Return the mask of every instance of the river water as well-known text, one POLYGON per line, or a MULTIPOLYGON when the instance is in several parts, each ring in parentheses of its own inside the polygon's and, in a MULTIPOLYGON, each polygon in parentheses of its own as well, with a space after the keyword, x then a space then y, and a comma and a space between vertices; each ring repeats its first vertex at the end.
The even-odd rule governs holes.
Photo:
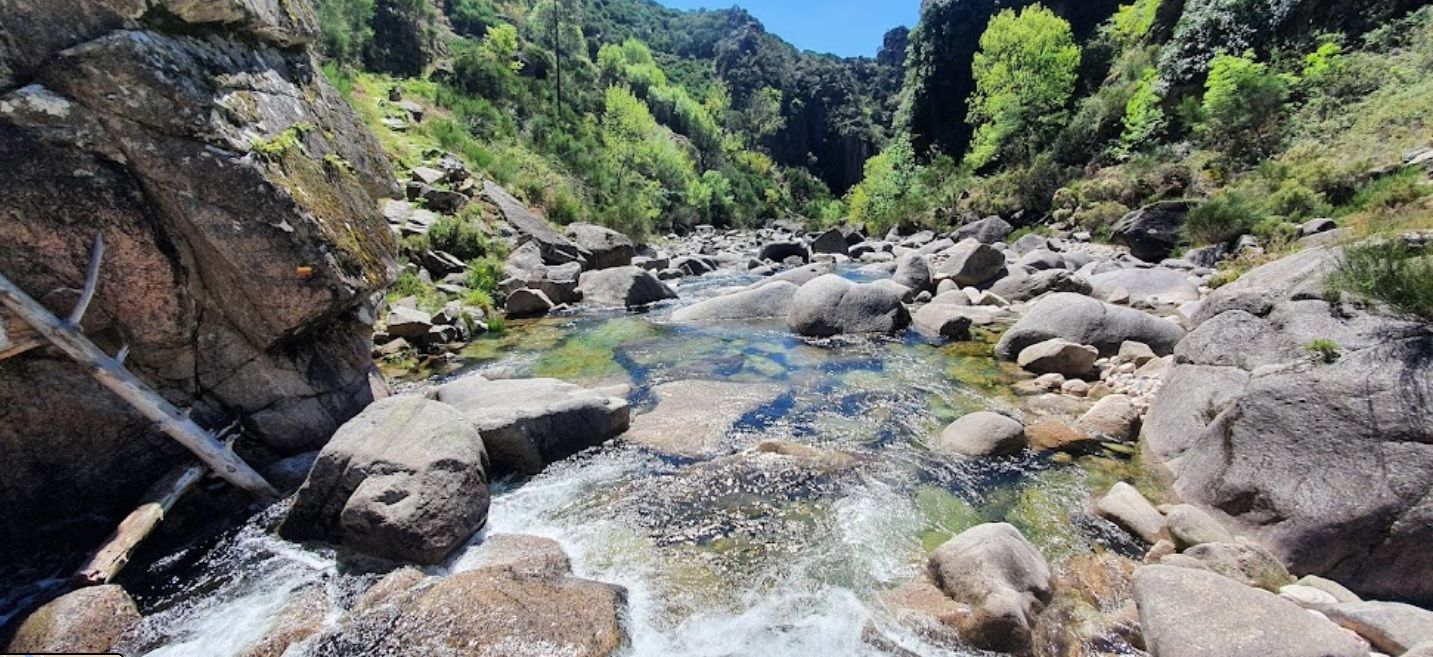
MULTIPOLYGON (((504 336, 481 339, 464 352, 463 367, 436 379, 497 368, 522 376, 552 376, 590 385, 629 384, 634 413, 652 408, 652 387, 671 381, 706 379, 759 385, 771 394, 727 431, 717 458, 698 459, 671 457, 621 439, 556 464, 531 479, 495 481, 488 533, 526 533, 557 539, 570 553, 577 575, 623 585, 629 590, 628 628, 633 656, 762 657, 908 654, 927 655, 977 654, 932 646, 893 622, 879 595, 917 575, 929 551, 956 532, 984 521, 1007 521, 1019 527, 1056 567, 1072 554, 1106 547, 1127 550, 1118 531, 1087 513, 1091 491, 1105 487, 1131 468, 1117 453, 1096 453, 1073 460, 1030 455, 967 462, 934 455, 924 444, 962 413, 985 409, 1022 413, 1021 400, 1009 392, 1016 371, 992 358, 989 341, 939 346, 914 338, 855 338, 808 343, 791 335, 778 322, 678 325, 668 320, 671 310, 755 279, 719 273, 681 285, 682 298, 641 313, 588 311, 513 325, 504 336), (786 460, 749 451, 758 441, 785 439, 850 455, 844 467, 785 467, 786 460)), ((147 615, 138 644, 151 656, 237 656, 270 630, 293 592, 320 586, 334 603, 327 622, 336 623, 343 607, 377 577, 336 559, 331 549, 282 542, 269 531, 285 509, 282 504, 263 511, 238 528, 126 573, 127 585, 147 615)), ((434 575, 471 567, 461 552, 434 575)))

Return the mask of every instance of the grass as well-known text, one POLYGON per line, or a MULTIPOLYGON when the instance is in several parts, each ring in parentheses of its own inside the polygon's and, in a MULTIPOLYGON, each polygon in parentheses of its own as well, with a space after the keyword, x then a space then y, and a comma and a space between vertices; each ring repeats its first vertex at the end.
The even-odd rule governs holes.
POLYGON ((1304 346, 1314 360, 1321 363, 1330 364, 1337 361, 1340 356, 1340 346, 1332 340, 1324 338, 1320 338, 1311 341, 1304 346))
POLYGON ((1262 217, 1256 203, 1242 194, 1226 193, 1203 203, 1191 210, 1186 217, 1183 227, 1186 239, 1196 246, 1224 243, 1250 232, 1262 217))
POLYGON ((1428 322, 1433 320, 1433 254, 1429 254, 1426 248, 1416 249, 1397 239, 1376 239, 1348 246, 1330 282, 1333 290, 1383 304, 1398 314, 1428 322))

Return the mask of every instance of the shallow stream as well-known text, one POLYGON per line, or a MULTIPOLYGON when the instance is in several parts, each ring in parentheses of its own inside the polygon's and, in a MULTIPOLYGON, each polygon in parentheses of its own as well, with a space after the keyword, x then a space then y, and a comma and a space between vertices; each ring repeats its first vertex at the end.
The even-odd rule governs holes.
MULTIPOLYGON (((533 534, 557 539, 569 552, 578 575, 627 587, 632 656, 738 656, 935 655, 968 654, 931 646, 891 621, 878 595, 911 579, 923 566, 927 552, 955 533, 984 521, 1007 521, 1019 527, 1056 567, 1069 555, 1103 546, 1128 549, 1112 526, 1087 514, 1091 491, 1107 486, 1130 468, 1117 454, 1092 454, 1075 460, 1027 454, 1003 459, 960 461, 934 454, 924 444, 960 414, 983 409, 1022 412, 1009 386, 1017 373, 992 357, 989 341, 936 346, 913 337, 808 342, 788 334, 780 322, 679 325, 669 321, 671 310, 754 280, 741 275, 715 275, 682 283, 680 299, 638 315, 614 311, 584 312, 512 325, 504 336, 482 339, 466 348, 463 368, 444 377, 500 368, 520 376, 550 376, 586 385, 628 384, 635 414, 653 407, 652 387, 678 380, 703 379, 752 384, 768 396, 726 431, 716 459, 675 458, 620 439, 552 466, 534 478, 495 482, 488 532, 533 534), (849 454, 854 466, 789 470, 775 468, 748 449, 774 438, 849 454)), ((279 504, 215 540, 187 548, 125 578, 147 617, 143 631, 149 656, 237 656, 270 629, 292 591, 322 585, 335 603, 328 622, 377 576, 355 572, 326 549, 289 544, 266 531, 284 510, 279 504)), ((470 567, 461 553, 441 571, 470 567)))

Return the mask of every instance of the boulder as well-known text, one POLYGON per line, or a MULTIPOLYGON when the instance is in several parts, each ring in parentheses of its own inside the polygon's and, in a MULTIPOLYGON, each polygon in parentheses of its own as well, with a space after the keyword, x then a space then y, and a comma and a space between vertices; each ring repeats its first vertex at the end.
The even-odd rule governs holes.
POLYGON ((1107 298, 1117 290, 1123 289, 1128 295, 1130 303, 1145 303, 1155 305, 1177 305, 1201 299, 1198 289, 1189 279, 1185 273, 1161 267, 1122 269, 1093 275, 1088 278, 1096 298, 1107 298))
POLYGON ((295 541, 322 540, 382 558, 425 564, 438 564, 485 524, 488 508, 488 457, 479 434, 461 413, 449 406, 414 395, 399 395, 378 401, 342 427, 322 450, 278 531, 284 537, 295 541))
POLYGON ((1329 594, 1339 602, 1361 602, 1361 598, 1337 582, 1313 575, 1305 575, 1296 581, 1296 585, 1318 589, 1329 594))
POLYGON ((789 313, 792 300, 799 287, 796 283, 777 281, 771 284, 718 296, 678 309, 672 313, 672 320, 680 322, 698 322, 740 320, 765 318, 784 317, 789 313))
POLYGON ((1433 612, 1403 603, 1370 601, 1339 603, 1320 609, 1330 620, 1368 640, 1372 646, 1381 652, 1391 655, 1401 655, 1419 644, 1433 641, 1433 612))
POLYGON ((1191 201, 1178 200, 1157 202, 1128 213, 1111 227, 1112 240, 1127 245, 1134 256, 1148 262, 1158 262, 1168 257, 1181 240, 1181 230, 1186 214, 1196 205, 1191 201))
POLYGON ((1089 376, 1100 353, 1094 348, 1056 338, 1035 344, 1025 348, 1016 356, 1019 367, 1036 374, 1057 373, 1067 377, 1080 377, 1089 376))
POLYGON ((1236 400, 1249 381, 1249 374, 1237 368, 1190 365, 1177 365, 1169 373, 1143 420, 1140 433, 1142 448, 1162 462, 1175 462, 1189 449, 1223 409, 1236 400))
POLYGON ((787 327, 797 334, 810 337, 825 337, 841 334, 866 333, 892 333, 905 329, 910 323, 910 315, 898 296, 892 291, 876 285, 854 283, 837 275, 823 275, 801 286, 792 299, 791 309, 787 316, 787 327))
POLYGON ((799 242, 789 241, 791 242, 774 242, 763 245, 758 254, 759 259, 780 263, 789 258, 798 258, 804 262, 810 262, 810 251, 805 245, 799 242))
POLYGON ((968 613, 953 619, 962 638, 976 648, 1017 654, 1028 651, 1034 618, 1050 600, 1053 579, 1050 569, 1041 555, 1014 526, 1004 523, 986 523, 969 529, 948 540, 931 554, 929 566, 934 582, 947 597, 970 608, 968 613))
POLYGON ((1004 359, 1013 360, 1026 347, 1049 339, 1060 338, 1076 343, 1094 346, 1103 355, 1115 355, 1123 341, 1133 340, 1147 344, 1159 355, 1170 354, 1184 334, 1184 330, 1176 324, 1133 309, 1115 306, 1085 296, 1068 293, 1054 293, 1032 304, 1021 319, 1003 335, 996 347, 996 353, 1004 359))
POLYGON ((315 639, 308 652, 316 657, 353 657, 396 654, 473 656, 482 655, 561 655, 567 657, 612 657, 628 643, 621 621, 626 611, 626 591, 617 586, 574 577, 562 549, 551 539, 494 535, 463 557, 476 567, 436 580, 424 580, 401 589, 410 578, 395 582, 380 596, 367 596, 368 603, 358 608, 331 630, 315 639))
POLYGON ((1250 541, 1237 540, 1230 542, 1218 542, 1202 543, 1189 548, 1183 554, 1200 562, 1209 570, 1252 586, 1276 593, 1281 586, 1293 583, 1294 579, 1274 555, 1259 545, 1250 541))
POLYGON ((549 221, 535 214, 497 183, 490 180, 484 182, 483 195, 488 201, 497 206, 504 219, 514 230, 522 241, 536 242, 545 264, 556 265, 575 261, 585 265, 591 260, 591 253, 559 232, 549 221))
POLYGON ((504 310, 506 315, 513 318, 523 318, 543 316, 551 312, 555 306, 552 300, 541 290, 528 288, 523 288, 514 291, 508 295, 504 305, 504 310))
POLYGON ((613 438, 627 430, 630 420, 630 407, 624 399, 554 379, 509 379, 489 381, 479 376, 469 376, 438 387, 434 395, 437 400, 461 412, 465 422, 481 435, 495 471, 533 474, 542 470, 546 465, 613 438))
POLYGON ((289 647, 319 633, 322 629, 333 604, 324 586, 320 584, 304 585, 292 593, 277 614, 275 620, 265 632, 262 638, 244 650, 239 657, 282 657, 289 647))
POLYGON ((985 244, 992 244, 1003 241, 1014 229, 1012 225, 997 216, 991 216, 966 225, 956 230, 952 236, 957 242, 972 239, 985 244))
POLYGON ((817 262, 805 266, 793 268, 773 275, 751 286, 756 287, 777 282, 789 282, 800 286, 821 276, 833 273, 836 269, 833 262, 817 262))
POLYGON ((1117 441, 1131 441, 1138 435, 1142 414, 1140 409, 1128 395, 1114 394, 1103 397, 1078 420, 1079 427, 1117 441))
POLYGON ((1029 274, 1022 270, 1015 270, 992 285, 990 291, 1010 301, 1026 301, 1048 293, 1059 292, 1088 295, 1092 292, 1092 287, 1086 279, 1072 272, 1062 269, 1053 269, 1029 274))
POLYGON ((923 255, 916 252, 909 252, 899 258, 891 280, 916 292, 933 290, 932 274, 928 259, 923 255))
POLYGON ((849 245, 845 236, 839 229, 833 228, 822 233, 812 240, 810 248, 812 253, 834 254, 849 256, 849 245))
POLYGON ((591 254, 588 265, 594 269, 630 266, 636 254, 635 245, 629 237, 618 232, 598 225, 583 223, 575 223, 567 225, 567 232, 572 241, 591 254))
POLYGON ((1098 445, 1098 440, 1087 432, 1064 422, 1050 418, 1043 418, 1026 426, 1025 431, 1029 448, 1036 451, 1078 451, 1098 445))
MULTIPOLYGON (((0 50, 0 179, 0 272, 64 318, 74 306, 97 235, 107 243, 95 296, 79 328, 107 354, 128 346, 126 368, 204 426, 222 426, 242 415, 247 447, 283 456, 315 448, 370 401, 372 301, 398 274, 394 233, 379 209, 379 198, 398 195, 392 168, 380 145, 325 77, 317 74, 318 54, 309 48, 317 22, 310 6, 270 0, 241 2, 6 2, 0 50), (326 171, 326 161, 345 163, 343 174, 326 171)), ((6 544, 43 545, 34 531, 56 518, 89 515, 123 517, 156 479, 191 456, 72 361, 40 348, 0 362, 0 406, 7 410, 0 437, 0 534, 6 544)))
POLYGON ((1307 612, 1296 604, 1267 591, 1260 590, 1208 571, 1162 565, 1151 565, 1137 568, 1134 578, 1134 594, 1146 647, 1152 657, 1368 657, 1367 647, 1354 636, 1323 617, 1307 612))
MULTIPOLYGON (((966 341, 971 339, 971 328, 974 322, 972 309, 966 306, 946 303, 939 303, 937 299, 923 306, 914 313, 912 324, 916 331, 927 338, 955 341, 966 341)), ((965 299, 963 292, 955 291, 961 299, 965 299)))
POLYGON ((428 313, 417 309, 400 305, 392 308, 386 319, 387 333, 392 336, 412 340, 416 340, 426 337, 433 326, 433 317, 428 313))
POLYGON ((1062 255, 1048 249, 1036 249, 1022 255, 1017 262, 1018 267, 1031 271, 1039 271, 1065 268, 1065 261, 1062 255))
POLYGON ((1096 510, 1100 516, 1107 518, 1149 544, 1153 544, 1166 537, 1167 523, 1163 514, 1157 509, 1136 489, 1128 483, 1122 481, 1117 483, 1103 496, 1096 503, 1096 510))
POLYGON ((1323 299, 1325 291, 1325 278, 1341 258, 1342 250, 1337 248, 1317 247, 1304 250, 1251 270, 1235 281, 1213 291, 1200 305, 1191 322, 1196 326, 1228 310, 1241 310, 1255 316, 1263 317, 1269 314, 1277 303, 1309 299, 1323 299))
POLYGON ((1024 449, 1027 442, 1023 424, 1019 421, 1001 414, 985 411, 979 411, 962 416, 946 427, 932 446, 937 452, 972 457, 1001 456, 1012 454, 1024 449))
POLYGON ((530 241, 517 246, 510 252, 504 266, 504 272, 507 277, 516 279, 520 281, 532 281, 546 278, 548 269, 544 262, 541 249, 536 242, 530 241))
POLYGON ((949 279, 961 286, 978 286, 996 279, 1005 266, 1005 257, 1002 252, 990 246, 974 240, 965 240, 946 252, 947 260, 938 268, 937 277, 949 279))
POLYGON ((586 302, 609 306, 639 307, 664 300, 677 298, 677 294, 669 287, 649 271, 636 266, 623 266, 599 270, 585 272, 580 276, 578 288, 586 302))
POLYGON ((8 645, 7 652, 24 654, 43 653, 108 653, 131 626, 140 621, 140 614, 133 600, 119 585, 108 584, 100 586, 81 588, 52 600, 30 614, 19 627, 8 645))
POLYGON ((703 458, 716 455, 735 424, 748 414, 776 400, 783 390, 778 386, 767 384, 698 380, 685 380, 665 383, 653 387, 652 393, 658 402, 653 410, 636 416, 624 439, 644 445, 663 453, 690 458, 703 458))
POLYGON ((1210 515, 1197 507, 1189 504, 1176 504, 1169 507, 1165 512, 1170 535, 1177 547, 1182 550, 1207 543, 1228 543, 1234 540, 1232 534, 1210 515))

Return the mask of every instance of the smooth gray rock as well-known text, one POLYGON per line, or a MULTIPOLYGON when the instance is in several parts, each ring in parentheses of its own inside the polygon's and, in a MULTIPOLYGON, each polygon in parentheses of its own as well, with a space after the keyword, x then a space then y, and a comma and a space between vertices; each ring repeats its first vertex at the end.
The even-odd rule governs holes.
POLYGON ((1121 343, 1131 340, 1145 343, 1159 355, 1170 354, 1184 334, 1184 330, 1174 323, 1132 309, 1115 306, 1085 296, 1069 293, 1057 293, 1046 296, 1030 306, 1024 316, 997 342, 996 353, 1003 358, 1011 361, 1026 347, 1049 339, 1060 338, 1076 343, 1094 346, 1103 355, 1116 355, 1121 343))
POLYGON ((610 306, 639 307, 660 301, 677 297, 676 293, 649 271, 636 266, 625 266, 585 272, 580 276, 578 288, 586 302, 610 306))
POLYGON ((924 255, 915 252, 911 252, 901 256, 898 260, 891 280, 917 292, 934 290, 931 268, 928 261, 924 255))
POLYGON ((799 286, 824 275, 830 274, 836 270, 833 262, 818 262, 795 268, 778 273, 752 285, 753 288, 778 282, 789 282, 799 286))
POLYGON ((952 236, 955 241, 959 242, 972 238, 984 244, 993 244, 1004 240, 1014 229, 1012 225, 997 216, 991 216, 966 225, 956 230, 952 236))
POLYGON ((536 243, 546 264, 554 265, 570 262, 588 263, 591 257, 591 253, 559 232, 556 227, 545 219, 535 214, 497 183, 490 180, 484 182, 483 195, 492 203, 497 206, 501 215, 524 240, 536 243))
POLYGON ((514 291, 509 294, 505 302, 504 309, 507 316, 515 318, 524 318, 541 316, 550 313, 555 306, 553 302, 543 291, 529 288, 523 288, 514 291))
POLYGON ((937 586, 951 599, 970 606, 973 614, 957 622, 961 638, 977 648, 1019 654, 1029 650, 1035 616, 1050 602, 1053 583, 1051 571, 1041 555, 1014 526, 1004 523, 988 523, 973 527, 953 537, 934 551, 929 560, 930 569, 937 586))
MULTIPOLYGON (((918 309, 913 315, 912 326, 919 333, 928 338, 955 341, 965 341, 971 339, 971 328, 974 322, 972 309, 964 305, 940 303, 938 298, 918 309)), ((964 292, 956 291, 948 294, 958 295, 962 299, 966 299, 964 292)))
POLYGON ((1033 250, 1022 255, 1016 263, 1020 267, 1032 271, 1039 271, 1065 268, 1065 261, 1062 255, 1048 249, 1041 248, 1033 250))
POLYGON ((799 288, 795 283, 777 281, 770 284, 719 296, 673 311, 672 320, 680 322, 720 321, 783 317, 789 313, 792 299, 799 288))
POLYGON ((1158 305, 1175 305, 1200 300, 1200 295, 1197 287, 1189 281, 1186 273, 1161 267, 1124 269, 1093 275, 1089 279, 1095 298, 1106 298, 1116 290, 1122 289, 1129 294, 1130 303, 1146 303, 1158 305))
POLYGON ((1341 626, 1353 631, 1367 640, 1379 651, 1392 655, 1400 655, 1421 643, 1433 641, 1433 612, 1403 603, 1367 601, 1361 602, 1339 603, 1319 610, 1331 620, 1341 626))
POLYGON ((1238 540, 1230 542, 1214 542, 1198 544, 1184 551, 1183 555, 1196 559, 1205 565, 1209 570, 1252 586, 1275 592, 1282 586, 1293 583, 1294 579, 1280 561, 1266 549, 1251 541, 1238 540))
POLYGON ((863 333, 892 333, 905 329, 910 323, 910 314, 894 292, 876 285, 854 283, 837 275, 823 275, 801 286, 792 299, 791 310, 787 316, 787 327, 799 335, 811 337, 826 337, 840 334, 863 333))
POLYGON ((1209 514, 1195 506, 1188 504, 1176 504, 1169 507, 1165 513, 1170 535, 1177 547, 1182 550, 1206 543, 1225 543, 1234 541, 1233 535, 1209 514))
POLYGON ((421 310, 400 305, 392 308, 389 313, 386 320, 387 332, 393 336, 413 340, 425 337, 433 327, 433 316, 421 310))
POLYGON ((810 249, 812 253, 836 254, 844 256, 849 256, 849 245, 845 236, 838 228, 832 228, 822 233, 812 240, 810 249))
POLYGON ((1235 401, 1242 393, 1250 378, 1248 372, 1232 367, 1217 367, 1185 364, 1175 366, 1169 373, 1144 418, 1140 436, 1143 449, 1160 461, 1172 461, 1182 456, 1214 420, 1222 410, 1235 401))
POLYGON ((1005 256, 1001 251, 974 240, 967 240, 946 251, 947 259, 938 269, 937 277, 950 279, 962 286, 978 286, 995 279, 1005 267, 1005 256))
POLYGON ((1117 441, 1128 441, 1134 439, 1138 433, 1142 415, 1140 409, 1129 396, 1121 394, 1112 394, 1102 398, 1079 418, 1077 425, 1081 428, 1117 441))
POLYGON ((566 226, 568 235, 577 245, 591 253, 589 264, 593 269, 603 269, 631 265, 636 254, 635 243, 628 237, 618 232, 598 225, 583 223, 573 223, 566 226))
POLYGON ((1025 348, 1017 355, 1017 364, 1025 370, 1037 374, 1057 373, 1067 377, 1084 377, 1090 374, 1100 353, 1095 348, 1056 338, 1035 344, 1025 348))
POLYGON ((471 376, 439 386, 435 393, 435 399, 460 411, 466 422, 480 433, 495 471, 531 474, 541 471, 546 465, 613 438, 627 430, 630 420, 630 409, 625 399, 554 379, 509 379, 490 381, 478 376, 471 376))
POLYGON ((1163 514, 1136 489, 1128 483, 1122 481, 1116 483, 1107 493, 1097 500, 1095 508, 1099 515, 1108 519, 1125 529, 1149 544, 1153 544, 1166 536, 1167 523, 1163 514))
POLYGON ((1062 269, 1051 269, 1030 274, 1020 270, 1015 270, 992 285, 990 291, 1010 301, 1026 301, 1047 293, 1058 292, 1065 292, 1083 295, 1090 295, 1093 289, 1087 280, 1073 272, 1062 269))
POLYGON ((1368 651, 1363 643, 1328 620, 1309 613, 1294 603, 1269 592, 1247 586, 1212 572, 1164 565, 1138 567, 1134 576, 1134 595, 1146 647, 1152 657, 1367 657, 1368 651))
POLYGON ((980 411, 962 416, 946 427, 933 445, 937 452, 974 457, 1002 456, 1015 453, 1025 448, 1026 440, 1023 424, 1019 421, 999 413, 980 411))
POLYGON ((1260 317, 1268 314, 1278 302, 1305 299, 1322 299, 1325 294, 1325 278, 1334 268, 1343 251, 1337 248, 1314 247, 1251 270, 1235 281, 1213 291, 1201 304, 1192 321, 1196 325, 1229 310, 1241 310, 1260 317))
POLYGON ((425 564, 438 564, 485 524, 488 508, 488 457, 478 431, 455 408, 415 395, 401 395, 379 400, 344 425, 321 450, 313 468, 296 495, 294 504, 278 530, 288 540, 322 540, 382 558, 425 564))
POLYGON ((1128 213, 1111 227, 1113 241, 1128 245, 1134 256, 1148 262, 1156 262, 1167 258, 1180 241, 1180 233, 1186 213, 1194 206, 1194 202, 1178 200, 1154 203, 1128 213))
POLYGON ((1362 602, 1361 598, 1340 584, 1328 579, 1313 575, 1305 575, 1296 581, 1297 585, 1315 588, 1330 594, 1339 602, 1362 602))

